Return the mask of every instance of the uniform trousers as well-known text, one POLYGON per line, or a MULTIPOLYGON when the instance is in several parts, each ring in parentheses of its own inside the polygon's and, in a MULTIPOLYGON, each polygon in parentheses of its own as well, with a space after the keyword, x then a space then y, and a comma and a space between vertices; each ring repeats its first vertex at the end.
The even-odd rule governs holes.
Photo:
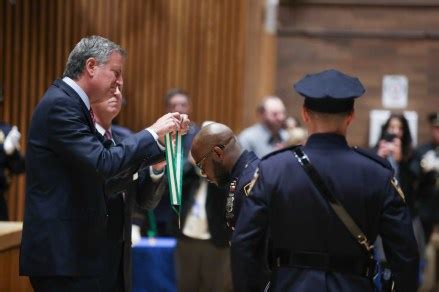
POLYGON ((178 288, 178 292, 199 292, 197 291, 221 292, 225 291, 230 270, 229 247, 217 247, 209 240, 202 240, 185 237, 178 241, 176 252, 176 264, 178 288))

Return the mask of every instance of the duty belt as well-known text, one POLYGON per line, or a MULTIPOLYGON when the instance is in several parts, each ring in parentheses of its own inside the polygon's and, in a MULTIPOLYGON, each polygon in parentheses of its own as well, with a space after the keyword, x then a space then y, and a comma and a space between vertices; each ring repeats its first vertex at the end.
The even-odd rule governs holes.
POLYGON ((297 268, 321 270, 329 272, 333 272, 342 273, 366 277, 372 279, 374 274, 375 266, 375 262, 372 260, 355 258, 351 257, 335 256, 325 253, 303 252, 295 252, 285 249, 275 249, 274 253, 274 257, 272 260, 272 267, 293 267, 297 268))

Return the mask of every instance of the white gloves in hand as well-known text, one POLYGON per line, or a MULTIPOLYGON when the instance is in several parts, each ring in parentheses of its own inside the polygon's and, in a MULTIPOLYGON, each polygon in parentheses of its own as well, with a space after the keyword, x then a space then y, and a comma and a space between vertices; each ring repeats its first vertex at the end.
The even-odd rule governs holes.
POLYGON ((132 234, 131 238, 132 244, 133 246, 140 242, 141 238, 140 227, 134 224, 132 224, 132 234))
POLYGON ((435 171, 439 171, 439 157, 436 157, 436 154, 434 150, 430 150, 424 155, 422 160, 421 163, 421 167, 423 168, 424 172, 435 171))
POLYGON ((5 153, 8 155, 11 155, 15 150, 19 150, 20 148, 19 142, 21 137, 21 135, 16 126, 13 126, 11 130, 6 137, 3 145, 5 153))

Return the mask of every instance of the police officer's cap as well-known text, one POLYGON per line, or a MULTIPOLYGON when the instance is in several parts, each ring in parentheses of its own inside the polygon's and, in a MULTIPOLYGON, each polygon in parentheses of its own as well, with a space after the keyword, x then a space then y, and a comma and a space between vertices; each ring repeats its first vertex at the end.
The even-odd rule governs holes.
POLYGON ((308 109, 319 112, 333 113, 348 112, 353 110, 354 99, 363 95, 365 90, 358 78, 352 77, 333 69, 331 69, 315 74, 307 75, 301 80, 294 85, 295 90, 305 98, 304 104, 308 109))
POLYGON ((428 115, 428 119, 429 123, 433 126, 439 127, 439 112, 436 112, 432 113, 428 115))

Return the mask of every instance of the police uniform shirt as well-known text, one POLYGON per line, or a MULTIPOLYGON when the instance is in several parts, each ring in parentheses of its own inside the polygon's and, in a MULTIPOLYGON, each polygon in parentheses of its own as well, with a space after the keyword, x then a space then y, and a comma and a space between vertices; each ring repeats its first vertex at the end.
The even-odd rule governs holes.
MULTIPOLYGON (((233 195, 233 200, 231 203, 231 198, 229 197, 227 202, 226 211, 226 215, 227 221, 229 228, 234 229, 235 224, 238 217, 240 209, 242 204, 242 200, 249 194, 250 188, 250 183, 253 177, 255 171, 260 160, 259 159, 254 152, 245 150, 240 156, 233 168, 231 174, 232 178, 236 185, 233 195)), ((231 195, 229 191, 229 196, 231 195)))

